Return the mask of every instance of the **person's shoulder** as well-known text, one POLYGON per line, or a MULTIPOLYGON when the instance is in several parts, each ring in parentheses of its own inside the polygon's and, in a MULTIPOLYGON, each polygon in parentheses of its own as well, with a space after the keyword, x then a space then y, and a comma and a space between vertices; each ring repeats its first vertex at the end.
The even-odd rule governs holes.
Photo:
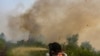
POLYGON ((49 56, 49 53, 46 53, 46 56, 49 56))
POLYGON ((68 55, 64 52, 63 51, 64 56, 66 56, 68 55))
MULTIPOLYGON (((68 56, 67 55, 64 51, 63 54, 64 56, 68 56)), ((50 56, 49 53, 46 53, 46 56, 50 56)))

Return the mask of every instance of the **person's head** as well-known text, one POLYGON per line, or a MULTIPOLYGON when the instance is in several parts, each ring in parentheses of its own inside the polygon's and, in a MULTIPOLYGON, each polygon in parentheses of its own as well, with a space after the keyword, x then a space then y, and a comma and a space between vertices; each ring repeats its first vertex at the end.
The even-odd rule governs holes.
POLYGON ((54 43, 50 43, 49 46, 49 50, 50 56, 53 56, 51 54, 57 55, 58 53, 62 51, 61 45, 59 43, 55 42, 54 43))

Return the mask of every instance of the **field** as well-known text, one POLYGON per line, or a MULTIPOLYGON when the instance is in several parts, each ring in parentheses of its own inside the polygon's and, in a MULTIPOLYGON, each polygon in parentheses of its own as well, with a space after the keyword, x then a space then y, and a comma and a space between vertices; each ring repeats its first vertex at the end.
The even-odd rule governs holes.
POLYGON ((11 54, 8 56, 38 56, 36 55, 40 56, 45 55, 45 54, 47 51, 47 49, 46 48, 36 47, 19 47, 15 48, 11 50, 11 54))

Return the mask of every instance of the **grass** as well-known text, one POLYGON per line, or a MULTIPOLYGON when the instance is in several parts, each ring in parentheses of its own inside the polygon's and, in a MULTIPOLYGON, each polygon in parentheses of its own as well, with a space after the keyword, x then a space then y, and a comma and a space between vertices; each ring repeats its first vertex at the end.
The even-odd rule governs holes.
POLYGON ((8 56, 45 56, 45 55, 47 51, 47 49, 46 48, 36 47, 19 47, 12 49, 10 55, 8 56))

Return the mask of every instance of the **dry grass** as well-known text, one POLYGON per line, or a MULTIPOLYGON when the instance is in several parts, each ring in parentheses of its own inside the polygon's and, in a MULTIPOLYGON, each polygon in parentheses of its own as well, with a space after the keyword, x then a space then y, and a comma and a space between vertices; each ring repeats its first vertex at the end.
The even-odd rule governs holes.
POLYGON ((19 47, 15 48, 11 51, 13 56, 29 56, 29 52, 30 52, 33 51, 31 52, 36 51, 46 51, 47 49, 46 48, 36 47, 19 47))

